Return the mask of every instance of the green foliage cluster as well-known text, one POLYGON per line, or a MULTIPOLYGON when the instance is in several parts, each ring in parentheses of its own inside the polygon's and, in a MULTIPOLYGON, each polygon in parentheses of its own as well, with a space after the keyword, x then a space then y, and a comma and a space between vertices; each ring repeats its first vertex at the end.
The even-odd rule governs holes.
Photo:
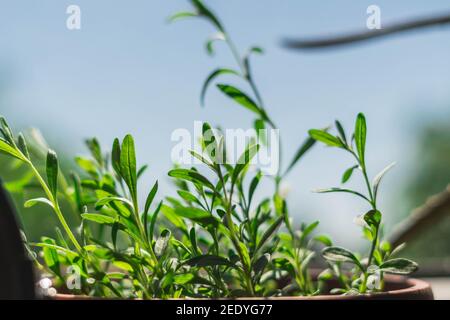
MULTIPOLYGON (((45 168, 40 170, 35 164, 38 159, 30 154, 27 141, 21 133, 16 138, 5 120, 1 119, 0 151, 26 166, 43 191, 43 196, 25 201, 25 206, 46 205, 55 214, 62 228, 55 238, 45 237, 38 243, 25 242, 30 254, 44 274, 50 274, 57 286, 64 289, 73 277, 74 267, 80 277, 79 287, 70 289, 72 293, 101 297, 136 298, 170 298, 271 297, 292 295, 347 294, 375 293, 383 290, 383 277, 385 273, 409 274, 418 267, 410 260, 395 257, 400 248, 392 248, 380 236, 382 215, 377 206, 377 199, 380 181, 391 165, 369 182, 365 159, 367 130, 365 116, 358 114, 354 132, 349 140, 340 122, 336 122, 337 136, 331 134, 328 129, 310 130, 309 135, 284 171, 280 169, 274 180, 275 193, 256 202, 255 196, 263 176, 261 172, 252 173, 249 169, 251 161, 261 146, 252 140, 235 165, 227 164, 224 136, 219 129, 214 129, 207 123, 203 124, 202 153, 192 151, 192 155, 203 163, 201 167, 175 168, 168 173, 177 188, 177 197, 167 197, 157 201, 158 182, 154 183, 140 207, 138 183, 147 166, 138 167, 133 136, 127 135, 122 141, 115 139, 109 152, 105 152, 95 138, 85 142, 91 155, 74 159, 80 171, 71 174, 68 184, 60 171, 56 152, 46 150, 45 168), (367 185, 367 193, 343 188, 330 188, 319 192, 343 192, 350 193, 365 200, 371 208, 362 217, 364 234, 371 243, 370 253, 364 258, 346 249, 334 246, 330 238, 315 232, 319 223, 302 224, 297 229, 292 223, 286 201, 279 192, 279 183, 317 141, 350 153, 356 161, 343 175, 342 183, 347 182, 357 170, 361 172, 367 185), (69 227, 60 204, 63 197, 71 203, 80 218, 79 226, 74 230, 69 227), (310 266, 319 249, 328 267, 317 276, 312 273, 310 266), (328 283, 332 279, 339 280, 339 286, 330 289, 328 283)), ((219 20, 200 0, 191 0, 195 11, 177 13, 171 20, 189 17, 201 17, 207 19, 219 32, 206 43, 208 53, 213 53, 213 41, 224 40, 235 57, 240 69, 216 69, 207 79, 202 90, 201 100, 211 83, 223 74, 233 74, 248 83, 254 98, 231 84, 218 84, 217 87, 226 97, 255 114, 254 128, 276 127, 265 108, 251 72, 249 56, 253 53, 261 53, 262 49, 253 46, 242 58, 219 20)))

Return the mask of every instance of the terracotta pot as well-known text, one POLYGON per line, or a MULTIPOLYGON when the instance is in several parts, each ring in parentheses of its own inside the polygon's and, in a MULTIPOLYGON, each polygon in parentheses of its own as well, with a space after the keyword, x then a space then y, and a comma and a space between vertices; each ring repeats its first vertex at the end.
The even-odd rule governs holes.
MULTIPOLYGON (((261 300, 265 299, 272 300, 350 300, 434 300, 433 292, 430 285, 425 281, 417 279, 391 275, 385 275, 385 283, 386 291, 378 293, 354 296, 332 295, 322 295, 310 297, 300 296, 265 298, 243 298, 246 300, 261 300)), ((90 297, 64 294, 58 294, 53 298, 56 300, 87 300, 96 299, 90 297)), ((329 285, 335 285, 331 280, 329 285)))

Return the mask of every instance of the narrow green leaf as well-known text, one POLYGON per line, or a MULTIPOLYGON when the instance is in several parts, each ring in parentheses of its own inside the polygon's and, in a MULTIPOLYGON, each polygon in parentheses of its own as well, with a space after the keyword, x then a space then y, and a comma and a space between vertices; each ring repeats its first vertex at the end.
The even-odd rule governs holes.
POLYGON ((235 167, 233 171, 232 180, 234 182, 235 182, 241 173, 247 166, 258 152, 259 150, 259 145, 255 144, 257 145, 248 145, 246 149, 243 153, 239 158, 235 167))
POLYGON ((189 237, 193 251, 196 254, 194 255, 199 255, 199 250, 197 244, 197 240, 195 227, 190 228, 189 237))
POLYGON ((255 251, 258 251, 275 233, 284 221, 284 216, 280 216, 282 217, 278 217, 276 221, 265 231, 257 245, 255 251))
POLYGON ((96 138, 92 138, 85 141, 86 144, 91 153, 92 157, 96 160, 97 164, 101 167, 104 167, 104 160, 100 145, 97 139, 96 138))
POLYGON ((322 189, 314 190, 314 192, 319 193, 330 193, 339 192, 350 193, 358 196, 364 199, 369 202, 371 201, 367 198, 367 197, 360 193, 356 191, 348 189, 344 189, 335 187, 334 188, 322 189))
POLYGON ((355 126, 355 141, 356 147, 361 164, 364 168, 365 164, 365 152, 366 136, 367 132, 366 121, 365 116, 361 113, 359 113, 357 117, 357 118, 355 126))
POLYGON ((182 11, 174 14, 169 17, 168 17, 167 21, 170 23, 174 22, 188 18, 196 17, 199 15, 193 12, 182 11))
POLYGON ((233 264, 227 259, 219 256, 213 255, 202 255, 193 258, 187 261, 186 262, 187 265, 195 267, 206 267, 221 266, 225 266, 234 268, 234 264, 233 264))
POLYGON ((253 266, 253 269, 255 273, 257 275, 263 272, 267 265, 270 261, 271 256, 267 253, 266 253, 257 259, 253 266))
POLYGON ((352 263, 359 267, 361 271, 363 268, 360 262, 353 253, 348 250, 344 248, 338 247, 328 247, 322 250, 322 256, 326 259, 330 261, 337 262, 347 262, 352 263))
POLYGON ((52 202, 46 198, 34 198, 36 199, 31 199, 25 202, 24 205, 25 208, 30 208, 40 203, 41 204, 45 204, 49 206, 54 209, 54 206, 52 202))
POLYGON ((195 171, 186 169, 174 169, 170 171, 169 171, 168 175, 174 178, 180 179, 188 181, 195 183, 198 183, 214 191, 215 189, 214 185, 205 177, 199 173, 195 171))
POLYGON ((326 246, 332 246, 332 241, 330 237, 325 235, 318 235, 314 237, 314 240, 319 242, 325 245, 326 246))
POLYGON ((311 138, 312 138, 317 141, 321 142, 329 146, 336 147, 344 147, 344 145, 342 141, 338 138, 323 130, 316 129, 312 129, 308 131, 311 138))
POLYGON ((209 20, 218 30, 224 32, 224 28, 223 27, 218 19, 206 5, 200 0, 191 0, 191 2, 197 10, 197 13, 202 16, 203 16, 209 20))
POLYGON ((310 234, 316 229, 319 224, 319 221, 316 221, 310 224, 311 225, 306 226, 301 233, 300 240, 301 243, 303 243, 310 234))
POLYGON ((5 141, 2 139, 0 139, 0 153, 6 154, 7 155, 12 156, 18 159, 23 161, 24 160, 21 156, 19 152, 17 152, 17 150, 5 141))
POLYGON ((48 186, 52 194, 55 201, 57 200, 57 192, 58 170, 58 161, 56 153, 52 150, 49 150, 47 154, 46 169, 48 186))
POLYGON ((114 170, 119 177, 122 177, 120 161, 121 155, 121 149, 119 139, 116 138, 113 143, 111 157, 111 162, 114 170))
POLYGON ((297 151, 294 157, 289 166, 286 170, 284 174, 285 175, 289 172, 304 155, 313 147, 317 140, 311 137, 305 140, 297 151))
MULTIPOLYGON (((56 275, 60 276, 61 275, 60 268, 60 264, 57 250, 54 248, 45 246, 43 249, 44 261, 48 268, 53 271, 56 275)), ((43 241, 45 244, 56 245, 56 243, 53 239, 47 238, 43 238, 43 241)))
POLYGON ((110 225, 114 224, 116 220, 113 218, 112 217, 100 214, 88 213, 81 214, 81 215, 83 219, 98 223, 99 224, 105 224, 110 225))
POLYGON ((263 120, 267 120, 267 116, 265 113, 250 97, 234 86, 222 84, 218 84, 217 86, 219 89, 221 91, 230 98, 242 106, 246 108, 256 114, 263 120))
POLYGON ((226 37, 224 33, 220 32, 219 32, 208 38, 205 44, 205 47, 207 52, 211 57, 214 53, 214 48, 213 46, 214 42, 219 41, 225 41, 226 37))
POLYGON ((351 177, 353 173, 353 171, 359 167, 358 165, 355 165, 346 170, 343 175, 341 181, 343 184, 347 182, 351 177))
POLYGON ((158 217, 160 211, 163 204, 163 200, 162 202, 161 200, 158 206, 152 216, 150 224, 150 228, 149 232, 150 236, 150 239, 153 239, 155 224, 156 226, 156 221, 158 217))
POLYGON ((189 283, 190 281, 194 279, 194 275, 189 273, 185 273, 187 274, 180 274, 173 277, 173 281, 175 284, 182 285, 189 283))
POLYGON ((192 207, 178 207, 176 208, 175 209, 175 213, 179 216, 193 221, 198 223, 203 226, 206 226, 211 225, 216 226, 218 223, 217 219, 214 217, 208 212, 204 210, 198 208, 192 207))
POLYGON ((129 189, 131 197, 135 203, 137 200, 137 180, 136 157, 134 141, 132 135, 127 135, 124 139, 122 143, 122 147, 120 161, 120 165, 122 176, 129 189))
POLYGON ((95 208, 96 210, 100 210, 101 208, 102 207, 109 204, 113 202, 119 202, 124 204, 128 206, 129 210, 133 208, 133 204, 127 199, 126 198, 111 196, 107 196, 109 197, 102 198, 95 203, 95 208))
POLYGON ((401 274, 405 275, 414 272, 418 269, 418 264, 413 261, 407 259, 401 258, 395 258, 397 259, 392 259, 387 261, 380 265, 380 270, 386 272, 386 273, 401 274))
POLYGON ((30 159, 30 156, 26 141, 22 133, 19 133, 18 138, 18 147, 24 156, 28 159, 30 159))
POLYGON ((342 141, 346 144, 348 144, 346 135, 342 125, 341 124, 337 119, 335 122, 335 124, 342 141))
POLYGON ((248 198, 248 205, 249 207, 251 203, 253 198, 254 193, 261 179, 262 175, 261 171, 258 171, 258 172, 252 180, 250 184, 248 198))
POLYGON ((147 216, 148 212, 158 190, 158 181, 156 181, 147 197, 145 205, 144 216, 147 216))
POLYGON ((236 71, 231 69, 224 68, 220 68, 211 72, 206 79, 202 87, 200 98, 201 106, 205 106, 205 98, 207 90, 212 82, 220 75, 229 74, 233 75, 240 76, 239 72, 236 71))
POLYGON ((139 180, 141 177, 145 172, 148 168, 148 165, 144 165, 140 167, 137 173, 137 179, 139 180))

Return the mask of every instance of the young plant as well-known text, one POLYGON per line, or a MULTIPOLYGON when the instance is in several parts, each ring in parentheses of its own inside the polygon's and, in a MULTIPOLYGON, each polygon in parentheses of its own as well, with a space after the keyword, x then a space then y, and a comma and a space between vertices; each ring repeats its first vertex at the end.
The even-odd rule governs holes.
MULTIPOLYGON (((202 18, 209 22, 215 30, 215 33, 208 38, 205 45, 206 50, 209 55, 213 57, 215 51, 214 46, 215 42, 221 41, 226 44, 236 63, 236 68, 225 68, 221 67, 214 70, 208 75, 201 89, 200 100, 201 105, 205 106, 205 97, 208 89, 214 82, 224 75, 231 75, 245 84, 250 88, 251 94, 245 92, 236 86, 228 83, 217 83, 216 86, 220 92, 239 105, 252 113, 255 117, 253 125, 257 133, 263 135, 262 131, 268 127, 274 129, 278 129, 273 119, 269 114, 252 73, 251 60, 252 55, 260 55, 265 52, 260 46, 253 46, 249 48, 242 54, 235 45, 228 31, 215 13, 211 9, 206 6, 202 0, 190 0, 194 11, 181 11, 169 17, 169 21, 172 22, 188 18, 202 18)), ((297 163, 315 143, 315 140, 308 137, 298 149, 289 165, 283 171, 282 162, 282 144, 280 138, 279 151, 279 166, 278 171, 274 177, 276 193, 278 193, 281 182, 297 163)), ((260 137, 261 143, 264 143, 264 138, 260 137)))
POLYGON ((313 129, 309 131, 310 137, 328 146, 341 149, 350 154, 355 160, 355 164, 345 171, 342 177, 342 184, 346 183, 352 176, 355 171, 361 171, 366 187, 366 193, 340 187, 318 190, 319 193, 343 192, 352 194, 362 199, 368 203, 370 210, 361 216, 364 225, 363 230, 365 237, 371 242, 369 254, 366 259, 361 259, 355 254, 345 248, 329 246, 322 251, 322 255, 329 262, 331 269, 326 272, 332 273, 338 278, 343 286, 342 288, 336 288, 333 292, 340 292, 348 294, 374 292, 383 290, 383 273, 408 274, 417 270, 417 264, 410 260, 402 258, 392 258, 400 248, 392 250, 389 243, 380 241, 382 215, 377 204, 380 183, 384 175, 392 168, 394 164, 389 165, 384 169, 370 182, 365 160, 366 156, 366 141, 367 129, 365 116, 360 112, 357 117, 354 132, 349 140, 340 122, 336 120, 337 137, 324 130, 313 129), (354 268, 350 278, 341 270, 341 263, 351 263, 354 268))
POLYGON ((192 288, 191 296, 221 297, 262 296, 270 294, 264 286, 262 278, 277 244, 272 238, 285 219, 282 215, 272 217, 270 206, 270 199, 265 199, 255 207, 252 204, 255 191, 261 179, 261 173, 257 173, 251 181, 247 191, 243 185, 251 160, 258 153, 259 145, 250 143, 234 165, 227 164, 224 137, 214 132, 206 122, 203 126, 202 154, 191 151, 192 155, 205 164, 216 179, 212 181, 195 169, 185 169, 177 168, 169 172, 169 176, 176 179, 179 188, 178 193, 180 200, 169 198, 172 206, 164 206, 162 212, 181 232, 181 241, 174 241, 174 245, 184 254, 184 265, 190 266, 194 276, 192 283, 200 286, 192 288))
POLYGON ((76 157, 75 161, 81 169, 80 174, 72 173, 72 186, 58 184, 62 175, 59 169, 56 152, 49 150, 46 157, 46 180, 42 177, 30 154, 25 138, 21 133, 16 140, 5 119, 1 118, 3 140, 0 138, 0 151, 27 165, 44 191, 45 197, 32 199, 25 202, 25 208, 40 204, 48 205, 56 215, 62 225, 65 235, 57 229, 57 238, 43 237, 40 243, 27 243, 27 248, 32 247, 41 248, 42 261, 30 251, 38 267, 54 279, 54 284, 62 291, 95 296, 128 298, 132 297, 149 298, 158 297, 163 298, 180 296, 185 279, 179 273, 178 265, 172 260, 169 244, 172 232, 162 227, 159 237, 155 236, 158 216, 162 201, 154 211, 150 209, 158 188, 157 183, 151 188, 143 210, 139 209, 137 181, 147 167, 137 168, 135 150, 133 138, 129 135, 124 138, 122 144, 116 139, 113 145, 111 156, 104 155, 97 140, 91 139, 86 142, 92 157, 76 157), (67 197, 78 211, 81 224, 75 233, 69 226, 59 204, 61 196, 67 197))
MULTIPOLYGON (((182 11, 171 16, 168 21, 177 21, 182 19, 195 17, 202 18, 209 22, 216 31, 206 42, 206 51, 211 57, 214 53, 214 45, 216 41, 223 41, 230 51, 236 63, 236 68, 217 68, 208 75, 201 89, 200 100, 201 105, 205 106, 205 98, 207 91, 211 85, 224 75, 231 75, 248 86, 251 92, 247 93, 236 86, 228 83, 217 83, 216 86, 221 93, 249 111, 255 116, 253 126, 262 145, 266 144, 264 129, 268 128, 277 129, 273 118, 269 115, 251 70, 251 56, 255 54, 263 54, 265 50, 256 46, 249 47, 243 55, 239 52, 226 28, 214 12, 200 0, 190 0, 194 11, 182 11)), ((286 203, 280 193, 280 186, 283 180, 299 161, 314 145, 316 141, 308 136, 297 151, 288 166, 283 171, 282 158, 282 143, 280 138, 278 153, 279 157, 279 167, 274 177, 275 194, 273 198, 274 213, 278 216, 285 216, 284 223, 289 230, 291 243, 289 247, 284 241, 284 247, 291 248, 284 253, 289 253, 291 261, 295 261, 290 268, 297 271, 295 277, 298 281, 298 293, 303 294, 312 294, 318 291, 304 281, 310 277, 306 268, 313 256, 305 246, 304 242, 299 240, 291 225, 286 203)), ((310 243, 311 247, 317 241, 313 239, 310 243)), ((283 262, 289 264, 288 260, 283 262)))

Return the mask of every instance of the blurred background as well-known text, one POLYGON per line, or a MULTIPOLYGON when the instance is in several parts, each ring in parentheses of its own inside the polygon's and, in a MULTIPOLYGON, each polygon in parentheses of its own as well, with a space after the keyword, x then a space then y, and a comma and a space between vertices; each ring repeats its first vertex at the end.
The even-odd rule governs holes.
MULTIPOLYGON (((0 110, 16 131, 31 127, 39 127, 49 144, 63 157, 63 168, 71 170, 74 155, 87 153, 82 140, 96 136, 107 149, 114 139, 131 132, 136 138, 139 161, 151 165, 142 182, 143 194, 157 178, 161 184, 160 195, 174 193, 166 173, 172 166, 170 152, 175 143, 171 141, 171 132, 179 127, 193 131, 194 120, 205 120, 225 128, 251 128, 253 117, 214 90, 209 91, 206 109, 199 106, 199 92, 206 75, 216 66, 234 66, 232 58, 224 46, 217 42, 215 58, 207 57, 203 43, 213 30, 206 22, 189 20, 170 25, 165 20, 171 13, 190 8, 187 0, 135 0, 131 2, 104 0, 45 0, 37 1, 15 0, 2 3, 0 14, 0 110), (66 27, 66 8, 73 3, 79 5, 82 13, 80 30, 69 31, 66 27)), ((441 28, 397 36, 384 40, 332 51, 299 53, 282 48, 279 41, 288 36, 326 35, 354 29, 364 30, 367 18, 366 9, 374 1, 358 0, 301 2, 293 0, 276 1, 262 0, 206 0, 222 19, 241 51, 252 45, 263 46, 265 55, 253 58, 253 69, 268 110, 280 128, 284 143, 284 159, 290 159, 306 136, 307 129, 327 126, 337 118, 351 131, 356 113, 364 112, 368 120, 368 167, 372 176, 394 160, 398 164, 385 178, 381 193, 381 209, 384 214, 387 234, 430 196, 445 189, 450 180, 450 28, 441 28)), ((359 227, 353 223, 353 217, 366 212, 365 204, 347 195, 321 195, 310 192, 316 188, 338 186, 342 173, 352 162, 343 152, 318 146, 287 177, 289 207, 296 222, 321 220, 321 228, 334 237, 335 243, 357 249, 364 249, 359 227)), ((407 254, 424 264, 432 263, 450 269, 450 218, 446 218, 410 242, 407 254)), ((382 24, 411 17, 449 11, 450 5, 446 0, 422 1, 418 0, 400 1, 376 0, 380 8, 382 24)), ((45 208, 20 210, 27 236, 32 240, 52 231, 55 223, 45 208)), ((1 156, 0 174, 7 182, 14 173, 14 163, 9 163, 1 156)), ((353 178, 351 185, 362 188, 362 181, 353 178)), ((271 193, 271 183, 267 183, 261 193, 271 193)), ((16 197, 18 207, 22 208, 22 195, 16 197)))

